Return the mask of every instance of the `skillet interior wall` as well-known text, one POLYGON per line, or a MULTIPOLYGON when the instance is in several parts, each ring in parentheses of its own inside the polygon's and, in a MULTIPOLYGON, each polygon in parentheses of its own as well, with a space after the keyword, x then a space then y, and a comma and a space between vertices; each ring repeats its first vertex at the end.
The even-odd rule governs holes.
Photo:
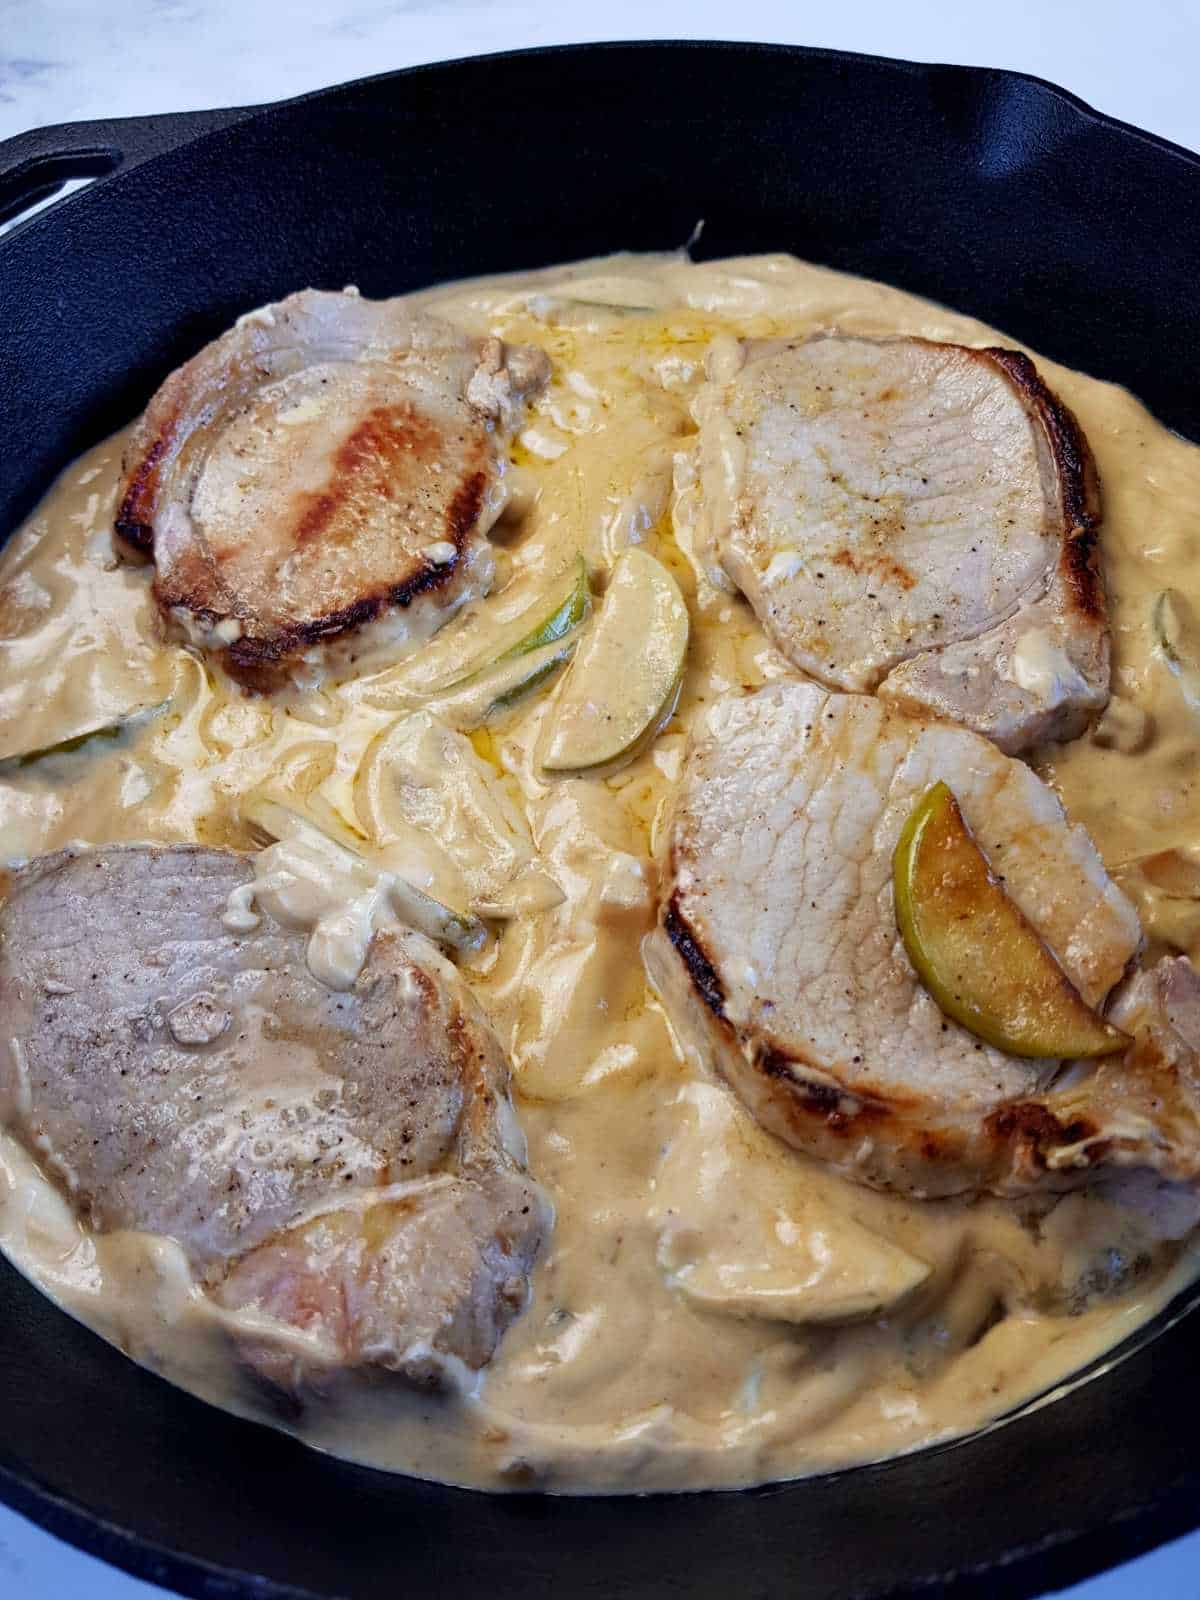
MULTIPOLYGON (((8 531, 63 463, 138 410, 161 375, 238 311, 304 279, 330 285, 357 280, 368 293, 609 249, 616 218, 625 244, 645 249, 678 243, 706 216, 700 256, 781 247, 956 304, 1063 360, 1130 385, 1170 424, 1200 438, 1194 262, 1200 252, 1200 179, 1186 158, 1080 118, 1072 104, 1022 80, 799 53, 646 48, 562 55, 548 69, 524 58, 417 72, 298 104, 115 179, 18 229, 0 244, 0 530, 8 531)), ((393 1582, 400 1553, 407 1584, 424 1594, 515 1593, 556 1579, 578 1595, 723 1594, 746 1587, 748 1550, 766 1594, 803 1582, 808 1597, 877 1592, 933 1572, 959 1573, 955 1594, 994 1593, 993 1581, 968 1569, 1005 1555, 1009 1593, 1038 1593, 1192 1524, 1199 1479, 1193 1463, 1200 1395, 1190 1324, 1069 1400, 964 1446, 789 1489, 687 1502, 494 1502, 338 1467, 168 1389, 69 1322, 6 1269, 0 1355, 7 1380, 0 1455, 4 1492, 57 1529, 192 1594, 284 1592, 207 1576, 196 1560, 267 1573, 308 1593, 366 1596, 393 1582), (320 1505, 322 1516, 297 1539, 297 1508, 320 1505), (79 1449, 79 1417, 90 1417, 88 1449, 79 1449)))

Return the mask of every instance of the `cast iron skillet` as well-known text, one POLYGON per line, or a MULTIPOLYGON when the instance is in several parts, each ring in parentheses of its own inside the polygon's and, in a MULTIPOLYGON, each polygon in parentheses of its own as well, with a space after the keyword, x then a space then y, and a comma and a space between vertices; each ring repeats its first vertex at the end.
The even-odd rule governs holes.
MULTIPOLYGON (((886 280, 984 318, 1056 358, 1131 386, 1173 427, 1200 439, 1199 161, 1181 150, 1104 118, 1053 86, 1009 73, 920 65, 797 49, 656 43, 575 48, 471 60, 381 77, 265 109, 177 115, 46 129, 0 145, 0 215, 82 173, 101 180, 0 238, 0 533, 8 533, 70 457, 135 414, 164 374, 247 308, 308 283, 383 295, 466 274, 545 264, 618 248, 674 248, 705 218, 699 256, 778 249, 886 280)), ((1035 1594, 1125 1558, 1199 1522, 1200 1372, 1191 1317, 1062 1399, 963 1444, 792 1486, 738 1494, 591 1501, 473 1495, 351 1468, 197 1402, 136 1367, 63 1315, 6 1266, 0 1273, 0 1490, 20 1510, 107 1559, 194 1596, 447 1597, 766 1597, 843 1600, 944 1585, 955 1595, 1035 1594)))

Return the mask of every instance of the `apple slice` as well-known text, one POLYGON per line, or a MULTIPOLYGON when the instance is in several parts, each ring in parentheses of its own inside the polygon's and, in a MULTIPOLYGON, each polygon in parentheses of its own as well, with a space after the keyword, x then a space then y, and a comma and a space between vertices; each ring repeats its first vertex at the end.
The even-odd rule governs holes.
POLYGON ((576 559, 569 586, 565 594, 549 613, 495 659, 498 664, 522 657, 562 639, 586 618, 590 610, 590 596, 588 568, 581 554, 576 559))
POLYGON ((1092 1012, 1019 908, 990 871, 986 858, 968 830, 956 798, 946 784, 939 781, 922 796, 903 829, 892 859, 896 919, 906 951, 921 981, 943 1012, 980 1038, 1006 1052, 1020 1057, 1073 1059, 1108 1055, 1128 1044, 1127 1036, 1092 1012))
POLYGON ((705 1313, 800 1326, 837 1326, 885 1315, 906 1304, 930 1278, 932 1267, 837 1204, 837 1189, 801 1165, 790 1152, 753 1123, 727 1090, 714 1084, 692 1081, 667 1098, 662 1126, 666 1134, 648 1215, 657 1232, 657 1262, 668 1286, 705 1313))
POLYGON ((489 648, 486 658, 465 674, 440 687, 435 693, 443 695, 468 686, 496 669, 563 640, 589 615, 591 601, 587 564, 580 554, 572 565, 566 588, 554 599, 536 601, 508 626, 506 634, 489 648), (535 613, 538 620, 530 620, 535 613))
POLYGON ((509 709, 556 674, 574 650, 576 632, 591 610, 588 566, 581 555, 575 558, 565 589, 560 586, 556 597, 534 602, 491 643, 483 660, 466 672, 437 687, 408 697, 409 706, 429 708, 462 731, 470 730, 496 714, 509 709))
POLYGON ((25 766, 49 756, 75 751, 91 740, 115 741, 120 735, 148 721, 165 710, 169 702, 163 700, 156 702, 140 702, 115 716, 103 715, 80 719, 58 738, 40 745, 23 746, 19 726, 0 734, 0 766, 25 766))
POLYGON ((575 648, 575 637, 568 635, 520 655, 503 659, 494 665, 482 669, 447 689, 421 696, 414 701, 413 709, 429 710, 460 731, 469 732, 496 715, 513 707, 559 672, 575 648))
POLYGON ((673 711, 681 684, 689 634, 689 613, 676 581, 662 564, 637 546, 625 549, 616 561, 608 588, 592 629, 580 642, 552 715, 541 764, 546 771, 568 773, 603 768, 637 753, 673 711))

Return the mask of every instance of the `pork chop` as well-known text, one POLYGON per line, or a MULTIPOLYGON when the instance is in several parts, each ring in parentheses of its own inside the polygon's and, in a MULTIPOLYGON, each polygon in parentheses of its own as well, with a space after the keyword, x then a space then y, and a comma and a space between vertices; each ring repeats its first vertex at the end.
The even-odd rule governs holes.
MULTIPOLYGON (((350 992, 333 993, 308 974, 304 934, 264 921, 255 932, 235 937, 221 922, 231 891, 251 882, 251 864, 238 854, 201 848, 132 846, 46 856, 13 873, 0 918, 0 1005, 7 1048, 0 1056, 0 1113, 95 1230, 135 1229, 174 1237, 201 1281, 225 1306, 252 1306, 303 1333, 320 1369, 374 1364, 422 1381, 438 1378, 452 1358, 480 1368, 525 1302, 529 1271, 548 1223, 547 1204, 525 1171, 523 1142, 507 1097, 507 1067, 499 1045, 454 971, 421 935, 399 928, 377 932, 361 975, 350 992)), ((287 1341, 262 1340, 246 1350, 258 1367, 284 1382, 300 1381, 287 1341)))
POLYGON ((526 398, 545 382, 549 363, 540 351, 471 338, 397 300, 372 302, 356 294, 308 291, 249 314, 169 377, 153 398, 129 440, 114 528, 128 551, 154 557, 154 594, 170 628, 220 656, 230 674, 252 689, 269 690, 322 669, 342 669, 369 650, 397 650, 426 638, 466 601, 488 592, 494 564, 485 534, 505 503, 503 446, 526 398))
POLYGON ((827 1160, 861 1181, 926 1196, 988 1190, 1002 1194, 1077 1186, 1105 1166, 1143 1166, 1175 1179, 1200 1176, 1200 1136, 1190 1088, 1179 1087, 1179 1065, 1140 1045, 1101 1064, 1075 1065, 1060 1083, 1060 1063, 1020 1059, 982 1042, 943 1014, 917 978, 896 928, 891 857, 903 825, 923 791, 940 779, 951 785, 973 834, 1007 889, 1089 1005, 1102 1006, 1140 946, 1136 912, 1109 879, 1090 840, 1033 772, 967 729, 899 713, 875 698, 833 694, 813 684, 781 680, 748 696, 718 701, 697 725, 667 830, 661 921, 646 950, 650 971, 686 1045, 726 1076, 761 1122, 787 1142, 827 1160))
POLYGON ((975 349, 906 337, 881 339, 831 335, 746 345, 744 365, 729 381, 709 384, 698 400, 705 543, 746 596, 777 648, 806 673, 833 689, 876 692, 903 709, 957 721, 985 734, 1010 754, 1042 740, 1074 738, 1109 699, 1109 637, 1096 542, 1100 516, 1098 481, 1088 446, 1073 416, 1046 387, 1027 356, 1004 349, 975 349))

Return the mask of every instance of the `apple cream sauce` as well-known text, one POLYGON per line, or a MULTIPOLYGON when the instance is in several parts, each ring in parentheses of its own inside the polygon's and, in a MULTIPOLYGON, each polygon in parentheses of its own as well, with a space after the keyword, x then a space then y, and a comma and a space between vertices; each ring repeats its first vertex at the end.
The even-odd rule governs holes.
MULTIPOLYGON (((109 533, 123 438, 108 440, 70 468, 5 550, 0 567, 0 839, 9 862, 82 841, 155 840, 256 848, 238 805, 263 785, 418 866, 429 892, 492 918, 493 936, 458 962, 507 1048, 532 1171, 554 1198, 557 1222, 537 1268, 531 1301, 488 1369, 437 1395, 342 1376, 295 1414, 279 1417, 236 1365, 229 1314, 205 1298, 173 1241, 131 1233, 91 1236, 28 1153, 0 1134, 0 1245, 46 1294, 136 1359, 215 1403, 288 1429, 312 1445, 386 1468, 479 1487, 581 1492, 738 1486, 872 1460, 968 1432, 1057 1385, 1146 1324, 1196 1277, 1192 1201, 1121 1183, 1054 1201, 921 1203, 856 1187, 775 1143, 679 1050, 638 954, 656 913, 654 845, 694 716, 711 699, 788 673, 741 598, 712 585, 690 541, 696 501, 690 406, 705 368, 737 339, 837 329, 994 343, 993 330, 898 291, 775 256, 696 265, 674 257, 620 257, 497 280, 450 284, 412 299, 467 330, 541 345, 555 370, 511 452, 508 513, 496 530, 497 587, 414 653, 372 674, 273 699, 249 697, 195 655, 159 638, 146 570, 116 563, 109 533), (675 715, 633 762, 607 774, 547 778, 538 762, 559 684, 542 685, 469 733, 461 701, 431 693, 470 669, 561 589, 580 553, 599 582, 630 543, 658 556, 678 580, 692 615, 687 668, 675 715), (16 757, 127 717, 120 730, 22 764, 16 757)), ((1186 589, 1200 553, 1200 451, 1164 430, 1122 389, 1040 362, 1091 438, 1104 483, 1115 666, 1113 704, 1090 736, 1036 758, 1141 910, 1151 949, 1200 949, 1200 797, 1186 589), (1169 588, 1174 657, 1154 641, 1154 600, 1169 588)))

